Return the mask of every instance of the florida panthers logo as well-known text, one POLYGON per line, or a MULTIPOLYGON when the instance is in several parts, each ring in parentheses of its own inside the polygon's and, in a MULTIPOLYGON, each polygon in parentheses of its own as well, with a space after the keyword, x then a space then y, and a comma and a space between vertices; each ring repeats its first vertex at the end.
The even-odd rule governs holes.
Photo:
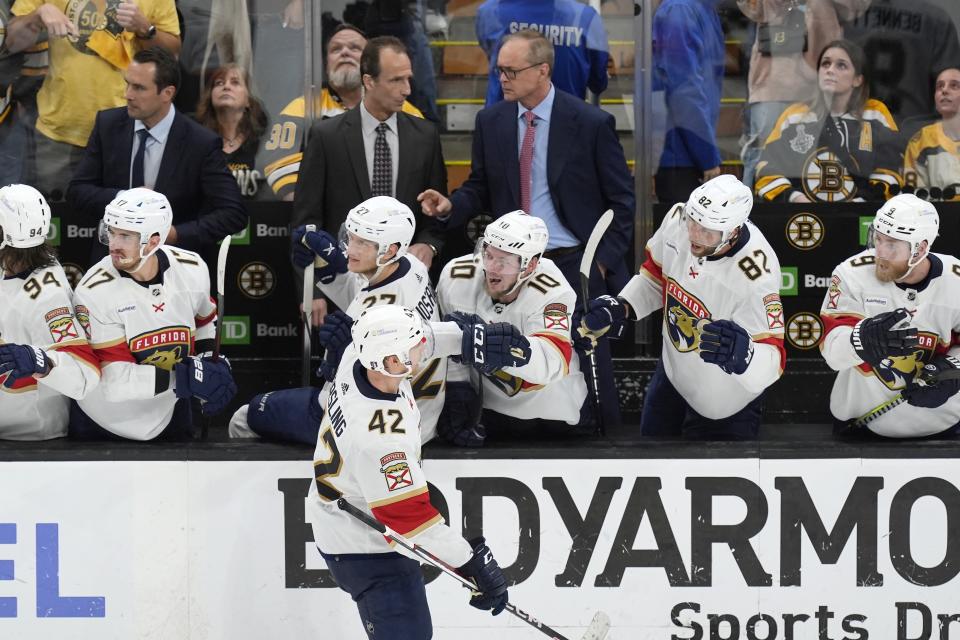
POLYGON ((508 397, 512 397, 517 395, 522 392, 537 390, 543 388, 543 385, 537 385, 528 383, 516 376, 507 373, 501 370, 488 375, 487 378, 489 380, 508 397))
POLYGON ((680 352, 696 351, 699 347, 700 341, 700 333, 699 326, 701 320, 710 318, 710 314, 703 303, 695 296, 689 293, 673 280, 668 278, 666 290, 666 299, 664 315, 664 323, 667 334, 674 347, 680 352))
MULTIPOLYGON (((841 162, 837 155, 825 147, 821 147, 809 155, 805 161, 802 172, 802 186, 806 195, 814 201, 841 202, 849 201, 856 197, 857 189, 855 182, 844 163, 841 162)), ((850 162, 856 163, 851 156, 850 162)))
POLYGON ((913 353, 903 356, 890 356, 884 359, 873 371, 877 378, 891 390, 903 390, 913 378, 933 357, 938 339, 937 334, 922 332, 918 336, 918 347, 913 353))
POLYGON ((151 365, 166 370, 172 370, 174 365, 184 359, 191 352, 192 336, 190 329, 186 327, 169 327, 140 334, 130 339, 129 344, 130 351, 137 363, 151 365))

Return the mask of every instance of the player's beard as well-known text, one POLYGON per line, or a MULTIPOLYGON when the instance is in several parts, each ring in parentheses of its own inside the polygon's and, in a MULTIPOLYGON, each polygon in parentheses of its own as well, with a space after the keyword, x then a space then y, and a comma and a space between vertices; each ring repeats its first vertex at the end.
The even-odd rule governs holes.
POLYGON ((907 262, 894 262, 883 259, 876 259, 875 276, 881 282, 894 282, 905 276, 909 269, 907 262))
POLYGON ((352 91, 360 88, 361 76, 358 66, 346 63, 339 66, 330 73, 328 80, 331 87, 338 91, 352 91))

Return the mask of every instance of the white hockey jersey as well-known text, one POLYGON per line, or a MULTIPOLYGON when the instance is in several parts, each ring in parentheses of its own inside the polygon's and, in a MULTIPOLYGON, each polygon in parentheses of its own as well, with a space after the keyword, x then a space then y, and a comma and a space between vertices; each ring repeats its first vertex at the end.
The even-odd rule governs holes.
POLYGON ((386 553, 392 548, 382 535, 338 508, 335 502, 341 497, 399 533, 417 542, 453 566, 461 566, 469 560, 472 552, 465 540, 451 530, 431 503, 426 478, 421 465, 420 415, 409 380, 402 380, 398 394, 383 393, 371 384, 351 345, 346 350, 334 381, 324 388, 322 403, 324 410, 314 457, 314 479, 308 494, 307 514, 312 524, 316 544, 325 554, 386 553))
MULTIPOLYGON (((519 296, 509 304, 495 303, 485 291, 483 270, 472 254, 450 261, 443 269, 438 286, 438 298, 444 314, 456 311, 476 314, 488 322, 507 322, 517 327, 530 342, 531 356, 528 363, 520 367, 507 367, 491 376, 483 376, 483 407, 519 419, 539 418, 576 424, 580 417, 580 409, 587 396, 587 387, 571 342, 570 319, 576 305, 576 295, 558 268, 549 259, 541 258, 536 272, 521 286, 519 296)), ((469 380, 470 367, 451 362, 448 371, 448 380, 469 380)))
POLYGON ((149 440, 160 434, 171 420, 177 399, 173 390, 172 371, 174 364, 193 354, 195 341, 215 338, 216 305, 210 296, 210 284, 207 266, 197 253, 162 245, 157 253, 162 277, 160 282, 146 286, 114 268, 108 255, 87 271, 76 290, 77 315, 102 366, 101 384, 79 403, 82 410, 100 426, 118 435, 135 440, 149 440))
MULTIPOLYGON (((945 254, 930 254, 931 270, 924 282, 913 285, 880 282, 875 275, 874 251, 868 248, 836 267, 821 309, 825 332, 819 348, 830 367, 839 372, 831 393, 830 405, 832 416, 842 421, 859 418, 897 397, 923 366, 937 356, 960 353, 960 260, 945 254), (866 317, 872 317, 902 307, 914 313, 910 325, 918 329, 919 344, 913 355, 888 357, 875 369, 858 357, 850 341, 853 326, 866 317)), ((922 436, 940 432, 960 422, 960 393, 937 409, 920 408, 904 403, 871 421, 868 428, 881 435, 895 437, 922 436)))
MULTIPOLYGON (((395 304, 404 306, 417 312, 424 322, 439 321, 439 313, 436 297, 425 265, 413 256, 408 254, 400 258, 396 271, 384 280, 374 285, 358 274, 350 272, 338 275, 330 284, 317 283, 317 287, 355 321, 364 309, 383 304, 395 304)), ((445 383, 447 372, 447 358, 439 357, 428 362, 412 381, 413 393, 422 414, 421 428, 424 444, 436 435, 436 426, 445 398, 445 383)))
POLYGON ((100 370, 97 360, 75 317, 70 285, 60 265, 56 264, 30 273, 4 277, 0 282, 0 343, 30 345, 42 348, 54 366, 47 375, 38 379, 31 376, 17 380, 10 389, 3 385, 9 374, 0 374, 0 439, 21 440, 41 440, 66 436, 69 415, 69 398, 79 399, 88 394, 99 382, 100 370))
POLYGON ((619 295, 629 303, 636 317, 641 318, 663 307, 663 365, 668 379, 695 411, 709 419, 720 419, 733 415, 757 397, 782 374, 785 362, 783 309, 779 294, 781 275, 777 256, 758 228, 748 221, 742 228, 736 244, 723 256, 699 258, 691 254, 689 237, 681 213, 682 203, 673 207, 646 246, 646 258, 639 273, 632 278, 619 295), (700 332, 697 326, 700 319, 733 321, 749 333, 754 343, 754 356, 746 371, 739 375, 728 374, 717 365, 703 361, 699 355, 700 332))

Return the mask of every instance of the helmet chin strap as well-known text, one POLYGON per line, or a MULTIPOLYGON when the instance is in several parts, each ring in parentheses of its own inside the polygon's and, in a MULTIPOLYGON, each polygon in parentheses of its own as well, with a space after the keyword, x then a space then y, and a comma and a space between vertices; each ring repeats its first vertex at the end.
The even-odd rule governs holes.
POLYGON ((929 251, 925 251, 916 261, 908 261, 908 268, 904 275, 894 281, 897 283, 903 283, 910 275, 915 268, 926 258, 929 251))
POLYGON ((141 270, 147 263, 150 257, 156 253, 159 249, 160 245, 158 245, 151 251, 147 255, 143 255, 143 248, 145 245, 141 244, 139 248, 140 260, 137 266, 132 270, 127 271, 127 273, 134 274, 141 270))

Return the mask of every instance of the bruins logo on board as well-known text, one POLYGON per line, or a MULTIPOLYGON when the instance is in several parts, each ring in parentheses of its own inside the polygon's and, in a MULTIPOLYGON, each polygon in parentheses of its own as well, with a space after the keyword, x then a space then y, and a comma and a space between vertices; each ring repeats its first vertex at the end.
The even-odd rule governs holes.
POLYGON ((810 349, 817 346, 823 334, 823 325, 818 315, 807 312, 799 312, 790 317, 787 323, 787 337, 790 343, 795 347, 803 350, 810 349))
POLYGON ((84 272, 79 265, 72 263, 62 263, 61 265, 72 289, 76 289, 76 288, 83 276, 84 272))
POLYGON ((184 359, 190 354, 192 342, 192 334, 190 328, 183 326, 173 326, 143 333, 129 339, 128 344, 131 353, 138 364, 147 364, 166 370, 172 370, 174 365, 184 359))
POLYGON ((240 290, 245 295, 253 299, 261 299, 271 294, 274 288, 276 279, 273 270, 265 263, 257 261, 249 263, 240 270, 237 280, 240 290))
POLYGON ((70 36, 66 38, 76 50, 87 55, 98 55, 91 49, 87 45, 94 33, 100 31, 108 38, 119 39, 124 29, 117 20, 117 11, 121 0, 68 0, 64 14, 78 27, 79 37, 70 36))
POLYGON ((810 250, 821 244, 825 234, 824 226, 819 218, 811 213, 799 213, 789 219, 786 226, 786 236, 789 243, 794 247, 801 250, 810 250))
POLYGON ((892 390, 903 390, 913 378, 925 365, 933 359, 938 339, 937 334, 921 331, 918 335, 918 346, 911 354, 902 356, 890 356, 884 359, 873 371, 874 375, 886 386, 892 390))
POLYGON ((671 342, 680 353, 699 349, 700 339, 699 321, 711 318, 710 313, 699 299, 685 290, 673 279, 667 278, 666 297, 664 309, 664 323, 671 342))
MULTIPOLYGON (((802 171, 802 187, 807 196, 815 201, 834 202, 843 202, 851 200, 856 197, 857 189, 854 179, 838 156, 826 147, 821 147, 809 155, 805 161, 802 171)), ((850 162, 855 163, 855 159, 851 157, 850 162)))
POLYGON ((486 227, 492 220, 491 216, 484 214, 472 218, 467 224, 466 231, 467 238, 471 246, 475 245, 480 238, 482 238, 486 227))

